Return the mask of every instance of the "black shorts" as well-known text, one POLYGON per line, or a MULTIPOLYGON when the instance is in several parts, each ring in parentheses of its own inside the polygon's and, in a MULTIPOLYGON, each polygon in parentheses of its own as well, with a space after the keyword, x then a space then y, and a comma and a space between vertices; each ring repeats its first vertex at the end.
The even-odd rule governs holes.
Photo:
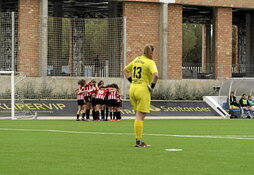
POLYGON ((91 98, 91 102, 93 107, 97 106, 96 105, 96 99, 95 98, 91 98))
POLYGON ((108 100, 107 99, 107 104, 108 106, 112 106, 115 107, 117 102, 116 100, 112 99, 108 100))
POLYGON ((122 102, 116 102, 116 107, 122 107, 122 102))
POLYGON ((98 105, 105 105, 106 103, 107 102, 103 99, 100 99, 96 98, 95 100, 95 104, 98 105))
POLYGON ((78 105, 82 105, 81 106, 85 104, 84 101, 85 100, 77 100, 78 105))
POLYGON ((88 96, 83 97, 86 99, 84 99, 85 103, 90 103, 91 102, 91 98, 92 97, 88 96))

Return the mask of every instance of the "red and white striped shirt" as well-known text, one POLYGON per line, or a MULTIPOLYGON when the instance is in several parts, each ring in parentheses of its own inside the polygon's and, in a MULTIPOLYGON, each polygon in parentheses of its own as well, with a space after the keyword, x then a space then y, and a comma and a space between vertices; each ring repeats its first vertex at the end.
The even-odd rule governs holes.
POLYGON ((108 91, 107 89, 99 89, 97 92, 97 93, 95 98, 100 99, 105 99, 106 95, 107 95, 108 91))
POLYGON ((95 98, 97 93, 97 88, 93 86, 90 92, 91 93, 91 97, 95 98))
POLYGON ((122 102, 121 96, 120 95, 118 91, 117 92, 116 98, 117 102, 122 102))
POLYGON ((108 96, 108 100, 116 100, 117 98, 117 91, 115 90, 111 91, 109 91, 108 96))
POLYGON ((91 91, 93 87, 91 87, 93 86, 89 83, 85 85, 85 89, 86 91, 84 94, 85 97, 90 96, 91 96, 91 91))
POLYGON ((85 89, 85 87, 81 86, 80 86, 78 90, 77 89, 76 94, 77 100, 84 100, 84 94, 79 91, 84 91, 85 89))

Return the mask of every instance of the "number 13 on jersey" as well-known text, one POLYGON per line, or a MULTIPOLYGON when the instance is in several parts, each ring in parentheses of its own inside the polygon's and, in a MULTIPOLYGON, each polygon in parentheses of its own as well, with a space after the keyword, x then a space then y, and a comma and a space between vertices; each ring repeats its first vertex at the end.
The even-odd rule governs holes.
POLYGON ((135 78, 140 79, 141 78, 142 68, 140 67, 134 66, 134 73, 133 74, 135 78))

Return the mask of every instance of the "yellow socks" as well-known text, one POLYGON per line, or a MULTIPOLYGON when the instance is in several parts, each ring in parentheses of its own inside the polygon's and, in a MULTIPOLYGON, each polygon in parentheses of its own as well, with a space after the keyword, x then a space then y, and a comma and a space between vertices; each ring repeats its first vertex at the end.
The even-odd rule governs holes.
POLYGON ((141 140, 143 132, 143 120, 135 120, 134 124, 134 128, 135 134, 136 139, 141 140))

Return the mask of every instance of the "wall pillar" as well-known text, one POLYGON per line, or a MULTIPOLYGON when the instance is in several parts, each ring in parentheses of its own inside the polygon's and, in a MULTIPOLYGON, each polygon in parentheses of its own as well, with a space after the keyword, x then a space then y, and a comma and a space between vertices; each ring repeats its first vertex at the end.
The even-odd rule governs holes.
POLYGON ((206 62, 207 64, 206 57, 206 47, 207 49, 206 45, 207 41, 206 43, 206 35, 207 37, 206 29, 206 25, 204 24, 202 24, 202 72, 205 73, 206 71, 207 66, 206 62))
POLYGON ((40 46, 40 76, 47 76, 47 70, 48 52, 48 0, 41 0, 41 8, 40 13, 41 19, 41 23, 40 46))
POLYGON ((205 37, 206 43, 206 68, 205 72, 208 73, 213 73, 215 72, 215 68, 214 53, 214 36, 212 36, 212 31, 214 31, 214 26, 213 28, 211 24, 206 24, 206 28, 205 26, 206 32, 206 39, 205 37))
POLYGON ((232 74, 231 67, 232 69, 232 8, 216 8, 215 11, 215 31, 214 29, 215 35, 215 75, 216 79, 226 79, 231 78, 232 74))
POLYGON ((159 54, 160 58, 160 70, 161 70, 160 74, 160 78, 163 79, 167 79, 168 77, 168 64, 167 66, 168 58, 168 25, 168 3, 161 3, 160 6, 160 50, 159 54))
POLYGON ((168 9, 168 78, 171 79, 182 79, 182 7, 181 5, 177 5, 169 4, 168 9))
POLYGON ((236 55, 232 56, 233 61, 232 62, 233 73, 239 73, 239 49, 238 45, 239 41, 238 35, 239 31, 237 26, 235 26, 235 31, 234 29, 232 37, 235 37, 235 42, 233 42, 233 47, 232 45, 233 49, 232 52, 235 52, 235 54, 236 55))
POLYGON ((18 50, 18 58, 17 63, 18 61, 18 66, 17 71, 25 73, 28 76, 34 77, 39 76, 39 65, 40 61, 39 54, 39 40, 40 40, 39 36, 40 30, 39 31, 40 21, 40 0, 19 0, 19 31, 18 29, 19 34, 18 43, 19 43, 18 50))

